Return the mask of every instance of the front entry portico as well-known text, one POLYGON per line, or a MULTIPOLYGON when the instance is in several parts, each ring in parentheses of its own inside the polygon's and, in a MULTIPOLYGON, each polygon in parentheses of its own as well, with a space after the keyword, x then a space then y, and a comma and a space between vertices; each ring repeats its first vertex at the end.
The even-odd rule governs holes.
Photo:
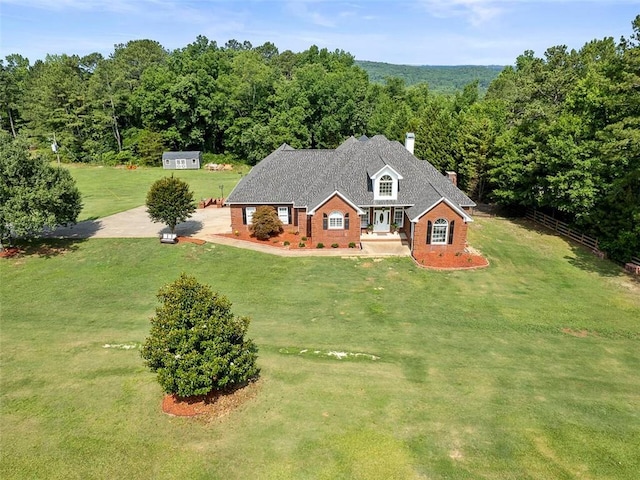
POLYGON ((390 232, 390 208, 374 208, 374 213, 373 232, 390 232))

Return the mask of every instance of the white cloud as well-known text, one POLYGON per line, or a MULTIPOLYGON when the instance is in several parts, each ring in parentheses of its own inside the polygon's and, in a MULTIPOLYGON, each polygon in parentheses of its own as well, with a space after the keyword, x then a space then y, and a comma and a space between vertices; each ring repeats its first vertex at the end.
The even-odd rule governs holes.
POLYGON ((503 13, 504 9, 499 6, 501 2, 493 0, 421 0, 421 4, 433 15, 440 18, 457 17, 463 17, 474 26, 478 26, 489 21, 503 13))
POLYGON ((298 1, 295 0, 287 2, 286 7, 289 12, 303 21, 326 28, 332 28, 336 26, 335 21, 325 15, 324 15, 317 10, 309 8, 308 6, 316 2, 306 1, 298 1))
POLYGON ((138 10, 140 5, 148 2, 145 1, 125 0, 34 0, 1 0, 7 4, 14 4, 24 8, 32 8, 56 11, 68 10, 87 11, 105 11, 125 13, 133 12, 138 10))

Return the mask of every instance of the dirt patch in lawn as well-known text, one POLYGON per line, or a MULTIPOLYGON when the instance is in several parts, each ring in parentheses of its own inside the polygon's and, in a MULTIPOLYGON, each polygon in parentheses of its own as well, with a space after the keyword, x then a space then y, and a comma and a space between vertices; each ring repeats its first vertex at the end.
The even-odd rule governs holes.
POLYGON ((590 333, 586 330, 575 330, 568 328, 564 328, 563 327, 562 332, 569 335, 580 338, 584 338, 588 336, 589 334, 590 333))
POLYGON ((190 417, 200 417, 211 420, 224 416, 237 409, 256 396, 260 387, 260 382, 256 381, 239 388, 217 392, 213 392, 207 395, 203 395, 184 398, 173 395, 167 395, 163 398, 162 405, 163 412, 171 416, 190 417))

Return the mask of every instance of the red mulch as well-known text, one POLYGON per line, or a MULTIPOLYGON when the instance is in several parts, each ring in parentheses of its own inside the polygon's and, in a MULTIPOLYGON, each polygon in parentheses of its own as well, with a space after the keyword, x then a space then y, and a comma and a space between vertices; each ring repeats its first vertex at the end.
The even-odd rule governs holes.
POLYGON ((212 419, 224 416, 243 405, 245 403, 256 396, 259 388, 259 382, 252 382, 243 387, 228 391, 217 392, 213 392, 207 395, 203 395, 184 398, 178 397, 174 395, 167 395, 163 398, 162 405, 163 412, 169 415, 186 417, 203 416, 206 418, 212 419))
POLYGON ((0 252, 0 258, 10 258, 15 256, 21 253, 21 249, 14 247, 9 247, 4 249, 4 250, 0 252))
POLYGON ((190 237, 179 236, 177 237, 178 243, 192 243, 198 245, 202 245, 206 243, 207 242, 203 240, 190 237))
MULTIPOLYGON (((253 242, 261 245, 292 249, 307 248, 316 248, 312 241, 311 237, 306 237, 306 240, 302 240, 303 236, 301 235, 286 231, 267 240, 260 240, 254 237, 247 231, 238 231, 237 235, 233 233, 225 234, 221 234, 221 236, 247 241, 253 242), (305 243, 304 247, 299 246, 300 243, 305 243), (289 245, 285 246, 284 242, 288 241, 289 245)), ((325 248, 330 248, 330 245, 325 245, 325 248)))
POLYGON ((468 253, 462 253, 458 254, 452 253, 447 253, 429 252, 414 257, 415 262, 421 267, 437 269, 469 269, 486 267, 490 264, 487 259, 480 255, 468 253))

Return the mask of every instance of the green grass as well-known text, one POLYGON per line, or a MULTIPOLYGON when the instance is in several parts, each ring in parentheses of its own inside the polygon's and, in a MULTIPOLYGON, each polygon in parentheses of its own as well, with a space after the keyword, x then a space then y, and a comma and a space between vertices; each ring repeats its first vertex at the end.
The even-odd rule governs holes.
POLYGON ((477 219, 470 230, 470 242, 489 257, 491 268, 464 272, 423 271, 407 259, 282 258, 210 244, 159 245, 154 239, 97 239, 70 244, 63 253, 45 252, 0 262, 0 299, 2 308, 0 478, 120 478, 427 479, 636 479, 640 466, 640 286, 611 264, 527 224, 498 219, 477 219), (105 344, 133 344, 146 338, 159 287, 175 279, 184 270, 230 297, 236 313, 253 317, 249 333, 259 346, 262 372, 258 395, 232 414, 211 422, 168 417, 160 412, 161 390, 142 362, 138 351, 103 348, 105 344), (342 359, 314 352, 362 352, 380 357, 342 359))
POLYGON ((83 208, 79 220, 95 219, 137 207, 144 204, 147 192, 154 181, 165 176, 173 175, 188 182, 194 194, 194 198, 198 202, 201 198, 220 197, 220 185, 224 186, 223 192, 226 197, 241 178, 240 173, 245 174, 249 167, 236 167, 236 170, 229 172, 211 172, 203 169, 197 170, 164 170, 160 168, 138 168, 134 170, 128 170, 124 168, 90 166, 79 164, 64 165, 69 168, 82 194, 83 208))

